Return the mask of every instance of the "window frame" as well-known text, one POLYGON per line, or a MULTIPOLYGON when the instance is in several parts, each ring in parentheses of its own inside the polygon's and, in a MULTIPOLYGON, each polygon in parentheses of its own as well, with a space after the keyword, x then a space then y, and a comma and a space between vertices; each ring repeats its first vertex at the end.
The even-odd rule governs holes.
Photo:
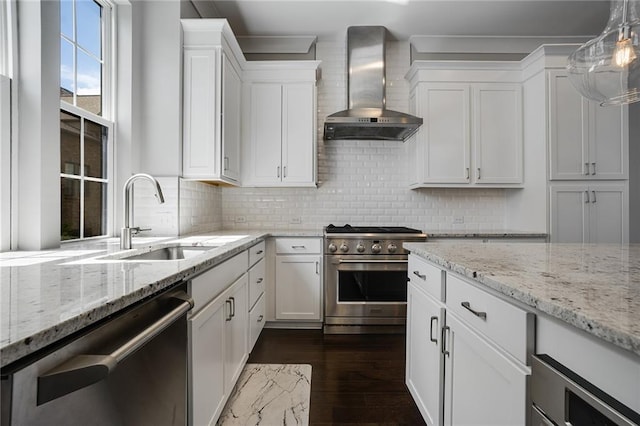
MULTIPOLYGON (((112 236, 114 227, 115 193, 114 187, 116 166, 115 161, 115 113, 114 109, 115 101, 115 59, 117 55, 114 42, 116 21, 116 5, 106 0, 93 0, 102 7, 101 28, 102 56, 102 116, 96 114, 60 99, 60 111, 81 117, 81 154, 80 175, 67 174, 60 171, 59 176, 61 180, 60 186, 62 192, 62 178, 68 178, 80 181, 80 234, 79 238, 63 240, 60 229, 60 244, 99 239, 112 236), (107 128, 106 170, 104 179, 84 176, 84 120, 91 121, 107 128), (84 237, 84 189, 86 181, 106 183, 106 214, 104 226, 105 234, 97 236, 84 237)), ((74 102, 77 95, 77 87, 74 87, 74 102)), ((77 69, 73 69, 74 77, 77 73, 77 69)), ((62 205, 60 205, 61 217, 62 223, 62 205)), ((64 37, 60 29, 60 38, 64 37)), ((74 15, 74 29, 76 18, 74 15)))

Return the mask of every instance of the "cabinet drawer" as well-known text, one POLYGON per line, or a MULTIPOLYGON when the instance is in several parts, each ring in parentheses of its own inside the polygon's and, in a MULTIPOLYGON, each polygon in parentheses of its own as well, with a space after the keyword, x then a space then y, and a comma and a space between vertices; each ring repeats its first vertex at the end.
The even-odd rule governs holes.
POLYGON ((410 281, 417 287, 422 289, 440 301, 444 302, 445 290, 445 271, 414 255, 410 255, 408 263, 408 273, 410 281))
POLYGON ((262 294, 258 301, 255 305, 251 310, 249 314, 249 352, 251 351, 257 340, 264 326, 265 322, 265 296, 262 294))
POLYGON ((255 264, 260 260, 264 258, 265 254, 265 242, 263 241, 259 243, 258 243, 250 248, 249 251, 249 266, 251 266, 255 264))
POLYGON ((534 336, 533 330, 534 322, 534 314, 523 310, 466 282, 454 275, 448 273, 447 282, 446 305, 448 310, 455 313, 469 325, 485 335, 524 364, 528 364, 528 356, 533 348, 534 336))
POLYGON ((321 239, 317 238, 277 238, 275 242, 277 254, 321 254, 321 239))
POLYGON ((248 263, 248 252, 244 251, 196 277, 191 280, 188 285, 188 290, 194 301, 194 307, 191 314, 194 314, 216 296, 232 284, 239 277, 246 272, 248 263))
POLYGON ((265 281, 266 275, 265 260, 261 259, 258 263, 253 266, 249 271, 249 307, 251 308, 262 294, 265 289, 265 281))

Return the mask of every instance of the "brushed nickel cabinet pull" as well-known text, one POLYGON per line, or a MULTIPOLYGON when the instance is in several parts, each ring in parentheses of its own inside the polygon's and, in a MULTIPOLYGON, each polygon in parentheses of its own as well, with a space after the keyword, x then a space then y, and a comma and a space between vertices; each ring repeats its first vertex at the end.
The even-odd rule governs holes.
POLYGON ((590 202, 589 191, 585 191, 586 199, 585 203, 589 203, 590 202))
POLYGON ((426 281, 426 275, 423 275, 419 273, 419 271, 415 270, 417 271, 413 271, 413 274, 420 278, 421 279, 426 281))
POLYGON ((477 180, 480 180, 481 178, 481 169, 479 168, 477 168, 477 180))
POLYGON ((231 321, 232 317, 231 313, 232 307, 231 300, 229 299, 228 298, 225 302, 225 306, 228 305, 229 307, 228 312, 228 316, 226 317, 226 321, 231 321))
POLYGON ((444 326, 441 330, 441 341, 442 343, 441 347, 441 351, 443 355, 448 356, 450 355, 450 353, 446 348, 447 344, 446 343, 446 336, 451 327, 447 326, 444 326))
POLYGON ((257 320, 258 324, 260 321, 261 323, 264 317, 263 315, 260 315, 257 320))
POLYGON ((263 282, 263 278, 261 277, 257 279, 256 283, 260 284, 261 283, 263 282))
POLYGON ((263 253, 265 251, 261 250, 258 250, 256 253, 256 255, 259 255, 263 253))
POLYGON ((469 311, 476 316, 484 320, 486 320, 487 316, 486 312, 475 311, 475 310, 470 307, 470 303, 468 302, 461 302, 461 306, 468 310, 469 311))
POLYGON ((277 166, 277 177, 280 178, 280 166, 277 166))
POLYGON ((596 203, 597 199, 596 201, 596 192, 594 191, 592 191, 592 201, 590 202, 595 203, 596 203))
POLYGON ((466 179, 469 180, 470 178, 470 169, 468 166, 466 169, 466 179))
POLYGON ((589 164, 590 163, 586 162, 583 164, 585 165, 584 170, 585 170, 584 173, 585 175, 589 175, 590 174, 589 169, 589 164))
POLYGON ((591 175, 596 175, 596 162, 593 162, 591 163, 592 167, 592 171, 591 175))
POLYGON ((434 319, 436 322, 436 328, 437 326, 438 317, 436 316, 432 316, 430 319, 430 341, 437 344, 438 343, 437 338, 438 337, 434 338, 433 336, 433 332, 434 326, 433 328, 434 319))

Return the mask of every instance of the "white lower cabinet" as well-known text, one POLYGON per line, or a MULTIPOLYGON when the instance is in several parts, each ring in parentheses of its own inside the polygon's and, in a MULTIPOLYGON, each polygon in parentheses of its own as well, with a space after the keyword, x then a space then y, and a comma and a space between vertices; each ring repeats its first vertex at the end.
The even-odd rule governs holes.
POLYGON ((407 347, 406 384, 424 419, 430 425, 440 425, 442 421, 443 399, 443 394, 441 390, 443 385, 443 364, 441 355, 441 338, 440 327, 444 320, 444 305, 418 288, 417 286, 410 282, 408 286, 407 311, 408 324, 407 329, 407 347))
POLYGON ((224 376, 225 352, 224 348, 225 326, 225 320, 227 316, 227 309, 226 298, 220 296, 188 321, 188 328, 190 345, 189 374, 189 424, 195 426, 215 424, 216 420, 220 415, 225 403, 224 376))
POLYGON ((528 377, 530 373, 528 358, 533 348, 534 334, 534 315, 436 266, 414 255, 410 255, 409 266, 406 384, 424 419, 429 426, 454 425, 524 425, 528 423, 528 377))
POLYGON ((229 395, 244 366, 248 357, 247 343, 248 327, 248 275, 244 274, 226 293, 228 295, 225 302, 228 306, 228 315, 225 319, 225 367, 224 372, 225 394, 229 395))
POLYGON ((275 243, 276 252, 275 261, 275 320, 322 321, 322 270, 321 239, 314 237, 303 237, 301 238, 276 238, 275 243))
POLYGON ((251 352, 265 323, 265 299, 266 277, 265 242, 261 242, 252 247, 249 251, 249 264, 251 265, 249 270, 248 309, 249 321, 248 326, 249 330, 248 335, 248 352, 251 352))
POLYGON ((188 286, 190 294, 194 301, 194 307, 188 319, 189 357, 188 399, 189 405, 188 422, 189 426, 200 426, 215 425, 240 375, 264 323, 265 242, 259 242, 253 246, 190 280, 188 286))
POLYGON ((444 425, 476 425, 509 426, 526 424, 527 410, 527 377, 530 373, 527 369, 513 362, 501 351, 492 346, 483 336, 475 332, 453 314, 447 311, 445 341, 444 408, 444 425))
POLYGON ((190 360, 189 364, 190 390, 189 395, 190 403, 189 423, 195 426, 215 424, 234 385, 247 359, 247 285, 248 281, 246 272, 226 290, 203 308, 189 320, 188 325, 190 345, 190 360))

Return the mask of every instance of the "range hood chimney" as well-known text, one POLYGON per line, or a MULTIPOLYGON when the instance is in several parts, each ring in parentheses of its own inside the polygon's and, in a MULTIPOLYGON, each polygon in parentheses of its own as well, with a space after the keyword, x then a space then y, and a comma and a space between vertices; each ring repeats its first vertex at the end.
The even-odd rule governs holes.
POLYGON ((324 128, 324 140, 344 140, 348 139, 367 140, 389 140, 404 141, 416 132, 423 122, 422 118, 399 112, 386 109, 385 90, 385 50, 386 28, 382 26, 351 26, 347 31, 348 105, 349 109, 332 114, 326 118, 324 128))

